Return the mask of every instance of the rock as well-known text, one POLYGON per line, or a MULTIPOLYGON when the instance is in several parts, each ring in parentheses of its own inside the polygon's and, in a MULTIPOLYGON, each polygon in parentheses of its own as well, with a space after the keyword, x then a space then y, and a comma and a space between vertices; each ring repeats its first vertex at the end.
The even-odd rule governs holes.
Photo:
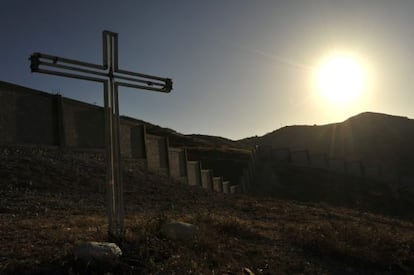
POLYGON ((188 223, 180 222, 171 222, 173 223, 164 224, 161 229, 161 234, 170 239, 179 240, 190 240, 194 238, 197 234, 198 232, 198 228, 194 225, 188 223))
POLYGON ((245 275, 255 275, 254 272, 252 272, 249 268, 245 267, 242 269, 242 274, 245 275))
POLYGON ((121 250, 115 243, 103 242, 87 242, 79 246, 74 250, 74 254, 75 258, 87 262, 93 261, 100 262, 107 264, 113 264, 122 254, 121 250))

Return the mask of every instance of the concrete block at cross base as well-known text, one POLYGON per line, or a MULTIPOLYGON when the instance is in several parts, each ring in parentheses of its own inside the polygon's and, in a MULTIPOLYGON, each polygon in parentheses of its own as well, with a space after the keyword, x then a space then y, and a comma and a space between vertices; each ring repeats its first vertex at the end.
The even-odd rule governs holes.
POLYGON ((222 184, 223 193, 226 194, 230 194, 230 182, 228 181, 223 181, 222 184))
POLYGON ((187 161, 187 174, 188 184, 194 186, 200 186, 201 184, 201 166, 199 161, 187 161))
POLYGON ((223 192, 223 185, 222 187, 223 178, 221 177, 213 177, 213 187, 214 191, 221 193, 223 192))
POLYGON ((212 191, 213 189, 213 171, 211 170, 201 170, 201 179, 202 187, 207 190, 212 191))
POLYGON ((232 185, 230 188, 230 194, 239 194, 240 192, 240 186, 238 185, 232 185))

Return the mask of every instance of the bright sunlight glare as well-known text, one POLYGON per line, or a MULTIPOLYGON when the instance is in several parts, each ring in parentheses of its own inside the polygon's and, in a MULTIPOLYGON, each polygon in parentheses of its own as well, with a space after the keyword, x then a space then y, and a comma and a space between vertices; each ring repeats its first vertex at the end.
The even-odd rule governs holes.
POLYGON ((336 104, 343 105, 351 103, 356 100, 362 91, 364 86, 364 71, 362 65, 355 59, 349 56, 342 55, 339 55, 328 58, 325 62, 323 62, 319 70, 318 77, 318 86, 323 97, 336 104))

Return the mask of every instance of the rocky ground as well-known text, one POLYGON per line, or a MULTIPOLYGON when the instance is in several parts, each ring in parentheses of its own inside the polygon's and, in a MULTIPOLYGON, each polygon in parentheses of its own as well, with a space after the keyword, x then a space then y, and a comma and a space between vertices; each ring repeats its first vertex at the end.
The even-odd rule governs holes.
POLYGON ((80 262, 73 257, 73 248, 84 241, 107 241, 107 222, 104 199, 104 168, 102 155, 98 152, 86 153, 34 147, 0 147, 0 254, 0 274, 99 274, 103 273, 126 274, 247 274, 248 270, 256 274, 290 274, 294 273, 321 274, 390 273, 405 274, 414 273, 414 223, 350 209, 333 207, 326 204, 306 203, 242 195, 228 196, 206 192, 198 188, 181 185, 166 178, 148 172, 138 165, 130 162, 126 166, 124 173, 126 209, 126 239, 120 245, 124 253, 117 263, 110 265, 80 262), (168 239, 159 233, 162 225, 170 221, 183 221, 198 226, 198 234, 195 239, 184 241, 168 239))

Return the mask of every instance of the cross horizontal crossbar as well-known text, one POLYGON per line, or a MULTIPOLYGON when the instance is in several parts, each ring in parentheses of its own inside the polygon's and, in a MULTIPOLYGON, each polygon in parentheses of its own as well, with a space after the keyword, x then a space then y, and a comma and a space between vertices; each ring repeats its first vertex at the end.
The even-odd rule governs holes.
POLYGON ((103 83, 110 78, 114 79, 114 84, 118 86, 122 86, 161 92, 168 93, 172 90, 172 79, 166 78, 122 70, 116 68, 109 70, 107 65, 98 65, 71 59, 63 58, 51 55, 39 53, 33 53, 30 57, 32 72, 42 73, 81 79, 103 83), (51 70, 40 68, 42 67, 50 67, 58 70, 51 70), (73 72, 77 72, 81 74, 71 73, 73 72))

